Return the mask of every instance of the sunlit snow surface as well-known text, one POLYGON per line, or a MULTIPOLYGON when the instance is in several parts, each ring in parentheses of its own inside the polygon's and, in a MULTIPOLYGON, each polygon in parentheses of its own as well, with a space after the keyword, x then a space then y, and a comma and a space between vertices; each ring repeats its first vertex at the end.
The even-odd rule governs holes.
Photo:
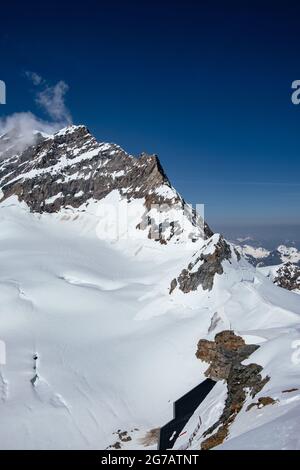
MULTIPOLYGON (((299 386, 299 365, 296 342, 300 344, 299 317, 300 309, 299 296, 272 285, 270 281, 245 262, 224 262, 224 275, 216 275, 213 290, 183 294, 178 289, 169 295, 170 283, 190 261, 203 242, 164 246, 146 237, 134 240, 108 241, 97 236, 97 217, 92 209, 90 215, 69 209, 57 214, 32 215, 26 206, 12 197, 0 205, 0 338, 6 345, 6 364, 0 366, 0 449, 102 449, 116 441, 114 431, 137 429, 134 439, 123 448, 141 448, 140 440, 149 429, 163 425, 172 418, 173 402, 203 380, 207 366, 195 358, 199 338, 212 338, 219 330, 231 328, 261 346, 250 360, 263 365, 271 380, 260 394, 280 398, 279 404, 241 414, 234 424, 226 445, 239 448, 245 443, 273 447, 298 447, 299 423, 296 409, 300 392, 281 394, 283 389, 299 386), (281 423, 285 426, 284 438, 273 438, 270 430, 281 423), (208 334, 212 316, 217 312, 220 318, 216 330, 208 334), (262 435, 271 434, 268 441, 254 437, 258 425, 262 435), (38 354, 37 371, 34 370, 34 354, 38 354), (34 387, 31 382, 37 372, 39 377, 34 387)), ((211 423, 220 413, 225 397, 224 385, 220 383, 203 403, 201 413, 204 423, 211 423)), ((195 423, 191 420, 187 428, 191 433, 195 423)), ((201 442, 195 440, 194 445, 198 448, 201 442)))

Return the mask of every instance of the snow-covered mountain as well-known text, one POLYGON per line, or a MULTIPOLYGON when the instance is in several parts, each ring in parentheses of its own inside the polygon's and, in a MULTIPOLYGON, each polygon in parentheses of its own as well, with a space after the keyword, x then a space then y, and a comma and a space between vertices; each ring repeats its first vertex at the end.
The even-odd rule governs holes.
POLYGON ((282 262, 286 263, 287 262, 296 264, 300 264, 300 254, 299 249, 298 251, 296 247, 288 247, 284 245, 279 245, 281 246, 278 246, 277 250, 280 254, 280 255, 282 262))
POLYGON ((287 262, 276 266, 273 266, 258 268, 262 273, 272 280, 273 283, 280 287, 287 289, 291 291, 298 292, 300 293, 300 266, 289 262, 287 262))
POLYGON ((251 264, 255 266, 278 286, 290 290, 297 292, 299 290, 300 280, 300 253, 295 246, 288 247, 284 245, 279 245, 276 250, 269 251, 262 247, 255 247, 246 244, 244 245, 237 245, 236 248, 240 254, 244 256, 251 264))
POLYGON ((53 135, 43 139, 36 145, 29 147, 21 154, 5 160, 0 167, 0 182, 4 200, 15 194, 20 201, 24 201, 33 212, 46 213, 56 212, 63 208, 79 212, 92 212, 98 208, 97 202, 106 200, 106 204, 113 204, 120 199, 128 202, 133 210, 139 230, 147 232, 147 236, 153 237, 163 243, 171 240, 176 241, 189 232, 189 237, 193 239, 212 234, 208 226, 199 220, 195 212, 184 203, 184 201, 171 185, 161 166, 158 156, 143 154, 137 159, 128 154, 116 144, 98 143, 85 126, 70 126, 53 135), (152 224, 148 224, 150 217, 152 224))
POLYGON ((277 265, 288 262, 300 265, 300 251, 296 247, 292 246, 287 246, 282 244, 278 246, 275 250, 268 250, 263 247, 256 247, 251 245, 245 244, 237 245, 235 246, 241 254, 252 264, 259 267, 277 265))
POLYGON ((207 437, 219 448, 299 448, 300 312, 299 296, 276 286, 262 273, 249 264, 239 252, 219 234, 214 234, 200 216, 184 204, 184 200, 172 186, 156 156, 143 154, 136 159, 116 145, 98 142, 84 126, 71 126, 51 136, 46 136, 24 151, 5 158, 0 165, 1 192, 0 211, 1 262, 0 283, 0 411, 0 448, 5 449, 102 449, 112 445, 116 448, 156 448, 157 429, 171 419, 173 402, 204 379, 208 361, 213 361, 210 368, 218 382, 187 424, 185 434, 176 441, 175 448, 199 448, 207 437), (237 367, 243 380, 239 390, 242 397, 232 410, 228 404, 232 399, 237 367), (216 361, 226 349, 226 375, 216 361), (219 419, 227 431, 215 439, 219 419), (3 353, 5 342, 6 362, 3 353))

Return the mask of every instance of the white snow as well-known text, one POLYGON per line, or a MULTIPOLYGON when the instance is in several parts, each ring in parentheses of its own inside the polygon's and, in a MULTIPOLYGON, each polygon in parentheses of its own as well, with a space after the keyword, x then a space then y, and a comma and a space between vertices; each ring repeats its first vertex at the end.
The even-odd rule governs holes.
MULTIPOLYGON (((220 236, 216 234, 209 245, 200 239, 196 242, 163 245, 147 238, 147 233, 137 230, 135 224, 145 209, 142 199, 133 201, 129 236, 114 239, 108 236, 116 229, 103 221, 104 205, 120 203, 123 210, 129 210, 129 205, 116 190, 100 202, 91 200, 78 209, 68 208, 54 214, 32 214, 26 205, 11 197, 0 204, 0 339, 6 343, 7 364, 0 366, 0 449, 103 449, 116 441, 115 431, 119 429, 130 431, 136 428, 134 441, 125 447, 141 448, 141 439, 148 430, 163 425, 171 419, 173 402, 203 380, 207 366, 194 356, 200 338, 212 339, 218 331, 231 327, 248 341, 261 346, 249 359, 262 365, 271 379, 259 396, 269 395, 279 399, 279 403, 260 410, 242 411, 232 426, 229 437, 224 446, 240 447, 260 445, 272 447, 299 448, 299 426, 296 412, 299 408, 298 393, 286 394, 281 391, 299 385, 300 309, 299 296, 274 286, 270 280, 242 259, 239 263, 235 257, 224 263, 224 274, 215 276, 213 291, 204 291, 201 287, 195 292, 184 294, 178 289, 169 295, 170 283, 201 249, 208 253, 220 236), (221 319, 208 334, 212 317, 221 319), (35 352, 39 357, 36 371, 33 359, 35 352), (283 430, 273 437, 273 429, 279 429, 281 424, 283 430), (31 382, 37 372, 38 378, 33 386, 31 382), (143 232, 140 238, 135 236, 136 232, 143 232)), ((219 382, 199 408, 187 426, 188 435, 193 434, 201 416, 202 425, 194 437, 191 448, 199 449, 201 432, 219 416, 226 397, 226 386, 219 382)), ((186 437, 175 445, 186 446, 186 437)))
POLYGON ((280 245, 277 249, 281 255, 281 258, 283 262, 287 262, 298 263, 300 260, 300 253, 297 249, 296 247, 288 247, 284 245, 280 245))
MULTIPOLYGON (((257 268, 259 272, 260 272, 268 278, 273 282, 278 275, 278 271, 283 268, 284 268, 285 264, 283 263, 279 265, 268 266, 266 267, 261 267, 257 268)), ((289 272, 291 276, 295 275, 296 271, 296 265, 291 265, 289 268, 289 272)), ((300 293, 300 289, 293 289, 294 294, 295 293, 300 293)), ((298 277, 298 283, 300 286, 300 280, 298 277)))
POLYGON ((57 199, 58 199, 64 195, 60 192, 53 196, 48 198, 45 200, 45 204, 51 204, 57 199))
POLYGON ((216 383, 213 389, 196 410, 192 417, 189 421, 176 441, 174 449, 189 450, 200 450, 201 434, 201 429, 203 431, 215 423, 220 416, 223 410, 227 394, 227 388, 224 382, 221 381, 216 383))
POLYGON ((249 255, 257 259, 260 259, 265 257, 269 255, 270 253, 271 252, 262 247, 257 247, 257 248, 250 245, 243 245, 242 247, 238 247, 239 251, 243 254, 245 255, 249 255))
POLYGON ((121 170, 117 171, 113 172, 112 171, 111 176, 113 179, 114 180, 119 177, 124 175, 125 174, 124 170, 121 170))
POLYGON ((133 241, 135 254, 129 249, 123 255, 123 248, 113 247, 108 241, 99 239, 92 222, 88 225, 90 213, 75 221, 65 218, 64 214, 32 215, 25 204, 19 204, 14 196, 0 206, 1 273, 0 278, 0 322, 1 340, 5 341, 7 349, 7 364, 3 366, 1 372, 9 391, 6 401, 1 402, 0 445, 1 449, 18 448, 85 448, 103 448, 113 442, 113 432, 121 427, 147 429, 153 425, 163 424, 171 411, 171 402, 199 381, 199 363, 192 355, 199 329, 194 325, 202 321, 194 315, 185 322, 181 307, 173 303, 168 293, 170 272, 174 271, 179 260, 189 256, 185 249, 165 249, 151 240, 133 241), (170 314, 150 322, 135 319, 139 313, 154 300, 159 308, 165 302, 169 303, 170 314), (34 375, 32 355, 36 350, 39 355, 39 372, 41 379, 34 388, 30 382, 34 375), (186 371, 175 387, 169 387, 177 375, 178 367, 186 371), (146 297, 158 287, 160 291, 154 298, 146 297), (161 389, 157 389, 156 383, 161 383, 161 389), (190 355, 192 360, 185 364, 190 355))
POLYGON ((167 199, 169 199, 171 200, 177 196, 176 191, 172 188, 166 185, 163 185, 155 189, 155 193, 167 199))
MULTIPOLYGON (((79 128, 84 128, 84 126, 80 125, 69 125, 54 134, 54 136, 63 136, 67 134, 70 134, 77 130, 81 129, 79 128)), ((53 136, 49 136, 52 137, 54 137, 53 136)))
POLYGON ((52 166, 44 168, 36 169, 35 168, 21 174, 14 178, 10 180, 10 183, 20 180, 32 179, 41 175, 49 173, 53 175, 56 174, 66 168, 75 165, 80 162, 91 159, 99 154, 100 150, 97 148, 92 150, 82 153, 75 157, 71 159, 64 155, 52 166))

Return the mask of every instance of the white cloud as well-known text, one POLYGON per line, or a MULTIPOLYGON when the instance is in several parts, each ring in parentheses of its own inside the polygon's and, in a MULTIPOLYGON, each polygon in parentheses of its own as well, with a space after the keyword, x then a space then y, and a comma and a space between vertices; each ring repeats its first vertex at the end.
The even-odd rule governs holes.
POLYGON ((51 134, 55 132, 61 128, 60 123, 50 122, 42 120, 36 117, 33 113, 29 112, 22 112, 20 113, 15 113, 11 115, 4 118, 0 119, 0 133, 2 134, 14 129, 21 131, 26 137, 31 130, 42 132, 47 134, 51 134))
POLYGON ((43 79, 41 76, 34 72, 28 71, 26 71, 25 74, 26 77, 36 86, 40 85, 44 80, 43 79))
MULTIPOLYGON (((25 112, 21 113, 16 113, 1 119, 0 120, 0 136, 12 131, 14 132, 13 149, 16 154, 20 153, 35 142, 36 132, 40 132, 46 134, 52 134, 63 127, 62 123, 45 121, 38 118, 30 112, 25 112)), ((6 150, 6 141, 0 142, 0 160, 1 158, 1 153, 6 150)))
POLYGON ((29 71, 25 71, 25 76, 39 89, 36 93, 35 100, 41 107, 43 110, 52 120, 62 122, 66 124, 72 124, 72 119, 71 114, 67 107, 65 103, 65 96, 69 88, 69 86, 64 81, 60 81, 54 85, 50 85, 44 78, 35 72, 29 71))
POLYGON ((63 81, 59 81, 56 85, 52 86, 48 86, 37 94, 36 101, 53 120, 63 121, 66 123, 71 124, 72 120, 71 114, 65 104, 65 95, 69 88, 67 84, 63 81))
MULTIPOLYGON (((36 87, 35 101, 39 104, 49 118, 48 120, 40 119, 31 112, 27 112, 15 113, 0 120, 0 136, 14 130, 14 135, 17 136, 14 140, 14 152, 19 153, 35 142, 36 131, 47 134, 51 134, 72 123, 72 117, 65 103, 65 96, 69 88, 65 81, 60 81, 56 84, 52 86, 38 74, 34 72, 28 71, 24 74, 36 87)), ((0 144, 0 160, 3 148, 5 141, 0 144)))

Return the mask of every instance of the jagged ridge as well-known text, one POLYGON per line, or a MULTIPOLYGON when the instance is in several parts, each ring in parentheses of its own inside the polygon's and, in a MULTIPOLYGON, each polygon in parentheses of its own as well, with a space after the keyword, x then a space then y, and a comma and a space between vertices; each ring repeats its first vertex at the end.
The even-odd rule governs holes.
MULTIPOLYGON (((138 228, 145 228, 145 223, 151 225, 151 220, 148 220, 147 213, 153 205, 169 205, 184 210, 185 202, 177 192, 172 187, 156 155, 141 154, 138 159, 126 153, 119 145, 98 142, 91 134, 85 126, 70 126, 47 138, 40 138, 37 144, 26 149, 20 156, 16 155, 3 161, 0 166, 0 180, 3 194, 2 201, 13 195, 17 195, 20 201, 25 201, 33 212, 56 212, 66 207, 80 208, 91 200, 101 200, 114 190, 118 190, 121 196, 129 201, 144 198, 145 214, 138 228)), ((195 212, 191 211, 187 216, 192 224, 199 233, 200 227, 195 212)), ((182 228, 176 225, 174 221, 167 221, 174 225, 167 239, 180 234, 182 228)), ((204 229, 205 237, 213 234, 206 223, 204 229)), ((166 242, 164 231, 159 227, 160 240, 166 242)))

